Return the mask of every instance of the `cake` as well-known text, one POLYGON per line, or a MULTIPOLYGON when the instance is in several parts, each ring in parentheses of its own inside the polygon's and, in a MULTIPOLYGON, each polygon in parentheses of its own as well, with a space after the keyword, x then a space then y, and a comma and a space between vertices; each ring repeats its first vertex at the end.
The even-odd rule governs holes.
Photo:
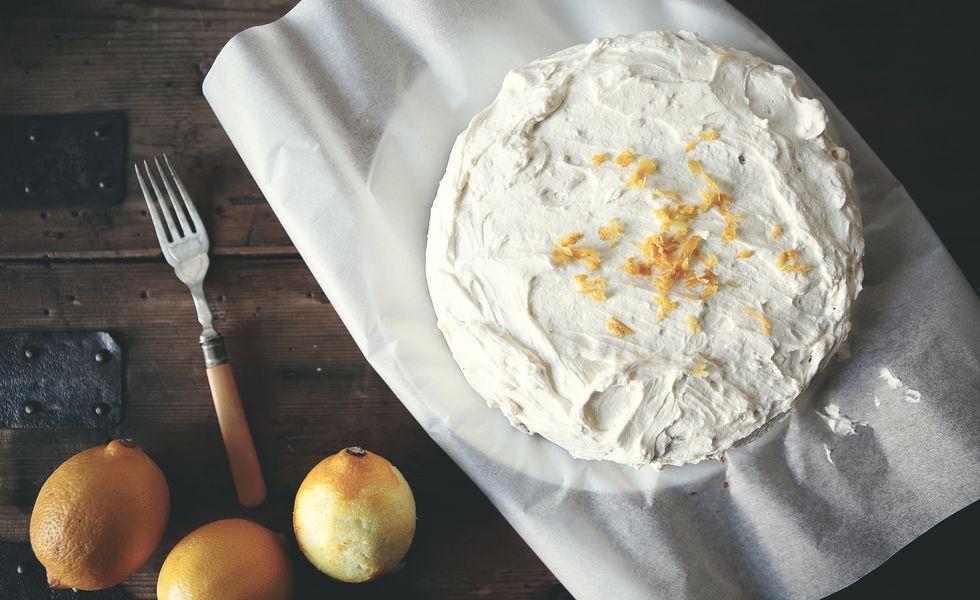
POLYGON ((507 74, 497 98, 457 138, 432 208, 426 252, 426 276, 439 327, 466 379, 490 406, 498 408, 516 428, 545 437, 581 459, 608 460, 637 467, 687 464, 715 457, 750 439, 793 408, 794 401, 848 335, 850 309, 861 287, 863 242, 847 153, 828 137, 826 112, 818 100, 802 96, 792 71, 742 51, 718 46, 688 32, 650 32, 600 39, 553 54, 507 74))

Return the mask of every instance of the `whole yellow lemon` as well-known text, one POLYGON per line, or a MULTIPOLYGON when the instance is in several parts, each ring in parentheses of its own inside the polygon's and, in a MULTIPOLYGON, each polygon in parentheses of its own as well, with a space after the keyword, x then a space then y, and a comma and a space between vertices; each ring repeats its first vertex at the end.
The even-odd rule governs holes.
POLYGON ((244 519, 224 519, 202 526, 189 534, 176 545, 167 557, 160 571, 157 586, 158 600, 286 600, 292 596, 294 588, 293 573, 286 550, 284 539, 261 525, 244 519))
POLYGON ((169 515, 170 501, 168 485, 160 468, 131 440, 115 440, 105 446, 88 449, 73 456, 57 468, 41 487, 31 516, 30 540, 34 553, 47 570, 48 584, 54 588, 76 588, 82 590, 97 590, 115 586, 137 570, 153 552, 163 536, 169 515))
POLYGON ((325 459, 312 469, 302 483, 296 496, 294 508, 294 529, 300 548, 309 561, 322 572, 338 580, 355 583, 372 580, 398 569, 412 542, 416 524, 415 502, 411 489, 399 470, 382 457, 357 447, 350 447, 325 459))

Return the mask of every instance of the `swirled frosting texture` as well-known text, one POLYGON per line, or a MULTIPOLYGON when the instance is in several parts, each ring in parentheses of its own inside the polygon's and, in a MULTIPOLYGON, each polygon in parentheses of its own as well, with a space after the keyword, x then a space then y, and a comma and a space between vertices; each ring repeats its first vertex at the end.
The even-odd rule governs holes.
POLYGON ((852 177, 845 153, 826 135, 826 113, 819 101, 801 96, 792 72, 746 53, 713 45, 690 33, 653 32, 593 41, 555 54, 507 74, 498 97, 458 136, 432 209, 426 254, 427 280, 441 330, 469 383, 518 428, 542 435, 580 458, 609 460, 636 466, 690 463, 718 455, 784 414, 849 332, 848 312, 860 288, 863 245, 859 215, 851 199, 852 177), (711 191, 708 178, 731 200, 692 217, 686 235, 702 238, 686 272, 666 294, 677 306, 658 321, 658 278, 630 275, 621 265, 644 257, 635 244, 664 230, 664 207, 701 203, 711 191), (574 248, 593 248, 602 263, 593 273, 582 260, 555 261, 554 249, 564 235, 582 232, 574 248), (719 291, 702 299, 697 284, 685 287, 684 277, 701 276, 713 261, 719 291), (604 278, 606 300, 580 292, 574 275, 604 278), (597 231, 615 217, 624 228, 621 240, 601 240, 597 231), (641 158, 655 162, 657 168, 637 185, 628 184, 641 158), (741 216, 734 239, 725 241, 726 213, 741 216), (614 159, 629 148, 637 160, 625 168, 614 159), (626 326, 632 335, 607 328, 611 316, 626 326), (704 174, 693 173, 688 158, 701 165, 704 174))

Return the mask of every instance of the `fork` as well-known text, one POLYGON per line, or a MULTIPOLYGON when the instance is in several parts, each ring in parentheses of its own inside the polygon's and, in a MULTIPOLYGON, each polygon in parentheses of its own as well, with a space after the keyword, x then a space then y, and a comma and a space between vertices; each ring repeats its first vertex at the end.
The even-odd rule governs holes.
POLYGON ((266 498, 266 487, 225 347, 224 338, 213 328, 212 315, 203 293, 203 282, 209 266, 209 239, 203 223, 189 194, 165 153, 166 171, 155 156, 153 160, 169 199, 169 206, 146 160, 142 161, 145 173, 141 173, 138 163, 134 165, 141 190, 145 198, 149 214, 166 261, 173 267, 178 278, 190 289, 198 318, 203 330, 199 340, 204 353, 207 375, 221 433, 228 458, 239 502, 246 507, 258 507, 266 498), (175 186, 182 201, 178 201, 175 186), (150 184, 149 189, 143 175, 150 184))

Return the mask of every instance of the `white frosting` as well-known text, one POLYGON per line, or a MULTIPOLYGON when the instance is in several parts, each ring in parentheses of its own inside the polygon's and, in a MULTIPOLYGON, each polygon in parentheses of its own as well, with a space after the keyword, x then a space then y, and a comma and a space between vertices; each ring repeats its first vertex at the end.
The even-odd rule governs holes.
POLYGON ((835 464, 833 460, 832 455, 833 450, 827 445, 823 443, 823 446, 825 453, 826 458, 829 463, 833 465, 835 464))
POLYGON ((517 427, 546 437, 579 458, 610 460, 635 466, 692 463, 726 451, 790 409, 794 400, 847 335, 849 310, 860 288, 863 245, 858 212, 851 201, 851 172, 844 153, 825 134, 826 114, 819 101, 800 96, 792 72, 746 53, 710 44, 689 33, 653 32, 593 41, 558 53, 507 74, 498 96, 457 139, 432 209, 426 258, 428 282, 440 329, 470 384, 517 427), (703 301, 682 300, 683 281, 670 294, 679 307, 659 322, 654 279, 631 277, 618 266, 639 253, 632 243, 659 232, 661 223, 651 210, 672 202, 654 196, 652 189, 678 191, 687 203, 699 203, 704 180, 690 172, 686 159, 695 158, 732 198, 730 212, 743 216, 735 242, 721 241, 725 221, 715 208, 695 219, 691 230, 705 239, 699 250, 719 257, 714 270, 721 281, 734 281, 703 301), (578 263, 555 266, 551 253, 556 240, 573 231, 586 234, 577 247, 595 248, 604 262, 594 274, 578 263), (641 190, 625 185, 634 167, 623 168, 611 160, 627 146, 660 165, 641 190), (576 291, 573 274, 606 277, 608 299, 602 303, 576 291), (626 234, 615 248, 599 240, 596 231, 614 216, 626 225, 626 234), (786 272, 776 266, 780 252, 795 248, 809 273, 786 272), (636 332, 622 339, 612 335, 605 324, 612 315, 636 332), (706 126, 719 131, 720 138, 683 150, 706 126), (744 307, 764 313, 773 330, 768 338, 744 307), (703 332, 691 333, 686 316, 695 316, 703 332), (600 152, 611 158, 597 167, 589 159, 600 152), (691 374, 697 364, 707 365, 707 377, 691 374), (735 259, 740 250, 756 251, 750 259, 735 259), (776 240, 770 234, 777 223, 784 233, 776 240))
MULTIPOLYGON (((895 377, 889 369, 884 367, 880 369, 878 378, 883 380, 888 389, 897 390, 902 393, 902 397, 906 402, 913 403, 917 403, 921 402, 921 394, 920 392, 905 385, 899 378, 895 377)), ((879 400, 876 406, 881 404, 879 400)))
POLYGON ((829 403, 821 409, 817 411, 817 414, 824 422, 832 432, 844 435, 852 435, 856 433, 855 424, 864 425, 864 423, 852 419, 847 415, 840 412, 839 406, 833 403, 829 403))

